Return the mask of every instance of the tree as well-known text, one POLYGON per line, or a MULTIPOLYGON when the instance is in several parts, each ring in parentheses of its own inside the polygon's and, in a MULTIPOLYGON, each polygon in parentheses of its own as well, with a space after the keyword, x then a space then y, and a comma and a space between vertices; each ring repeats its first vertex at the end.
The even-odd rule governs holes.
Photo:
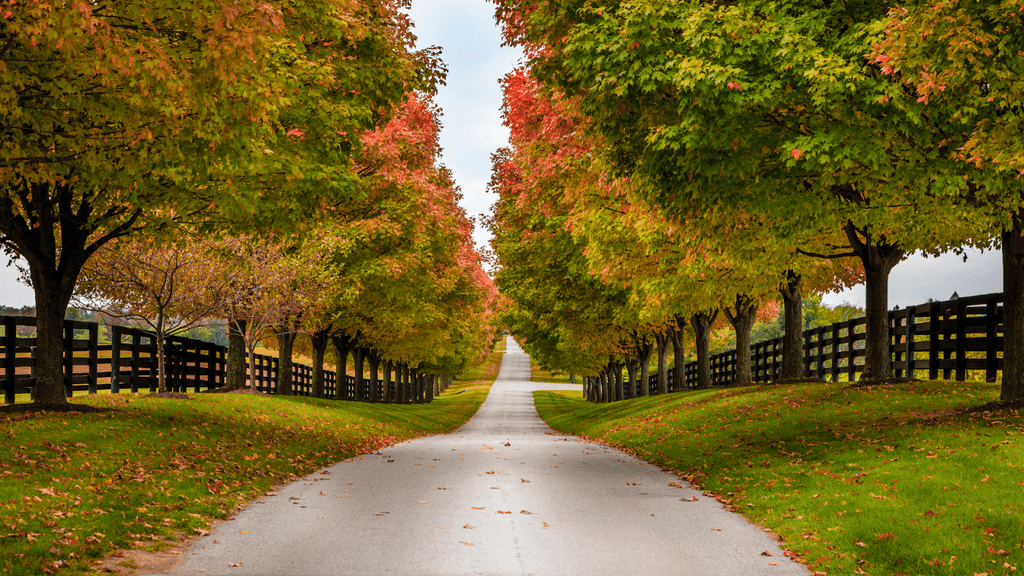
POLYGON ((288 301, 295 297, 290 290, 295 272, 284 257, 282 245, 271 240, 241 236, 224 238, 212 247, 220 256, 220 266, 227 278, 226 287, 218 304, 220 312, 227 319, 229 326, 243 342, 248 357, 249 389, 256 392, 255 349, 260 342, 272 335, 272 328, 279 323, 288 306, 288 301))
POLYGON ((882 27, 883 33, 869 54, 869 61, 905 90, 898 98, 918 104, 925 125, 942 137, 941 157, 934 159, 930 168, 941 171, 948 163, 954 164, 944 181, 944 195, 965 207, 982 228, 972 239, 983 246, 994 240, 1001 242, 1003 258, 1004 313, 1003 318, 1004 348, 1001 399, 1008 402, 1024 399, 1024 213, 1024 146, 1020 137, 1024 124, 1020 109, 1020 95, 1024 85, 1020 57, 1024 44, 1018 32, 1021 6, 1005 0, 985 2, 936 1, 911 1, 892 8, 882 27))
POLYGON ((412 55, 407 24, 388 3, 338 3, 331 0, 307 0, 281 9, 253 0, 222 4, 157 0, 98 3, 79 0, 55 4, 33 0, 7 5, 0 34, 4 47, 0 71, 0 229, 3 248, 26 258, 39 311, 36 404, 63 405, 61 352, 63 315, 82 267, 102 245, 143 227, 158 228, 182 220, 213 225, 295 227, 310 206, 328 205, 352 192, 350 154, 357 145, 351 137, 374 120, 380 104, 401 95, 411 85, 433 85, 441 73, 430 51, 412 55), (317 135, 304 141, 286 135, 317 135))
POLYGON ((157 238, 120 238, 104 246, 84 266, 75 295, 78 305, 102 312, 107 316, 147 326, 156 334, 158 387, 160 392, 167 392, 166 353, 166 338, 186 331, 211 319, 217 310, 224 279, 217 264, 202 244, 194 239, 178 244, 170 244, 157 238))
POLYGON ((768 239, 822 257, 856 256, 863 265, 867 287, 868 338, 864 379, 891 378, 888 338, 886 281, 890 270, 909 249, 939 251, 953 247, 971 235, 972 223, 961 208, 944 200, 946 179, 955 172, 939 151, 948 143, 922 123, 921 105, 898 98, 902 91, 863 57, 878 37, 871 29, 885 16, 886 5, 869 1, 841 4, 817 2, 799 4, 755 0, 724 4, 636 2, 602 7, 581 1, 556 4, 530 1, 500 2, 508 40, 529 46, 534 70, 541 80, 579 98, 580 108, 608 144, 604 155, 617 173, 646 181, 647 202, 674 217, 726 207, 741 214, 769 216, 768 239), (841 231, 842 242, 830 240, 841 231))

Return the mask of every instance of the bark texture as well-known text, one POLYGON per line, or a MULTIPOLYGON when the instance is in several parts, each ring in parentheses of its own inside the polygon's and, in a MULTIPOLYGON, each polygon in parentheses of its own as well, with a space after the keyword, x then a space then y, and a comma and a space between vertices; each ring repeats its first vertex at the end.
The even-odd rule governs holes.
POLYGON ((900 262, 906 252, 894 244, 887 242, 883 235, 875 236, 863 230, 856 229, 850 221, 845 229, 854 252, 861 260, 864 266, 866 295, 865 304, 866 331, 865 338, 865 355, 862 379, 870 381, 893 379, 892 360, 890 349, 890 324, 888 314, 888 278, 893 267, 900 262))
POLYGON ((225 388, 229 390, 242 389, 246 383, 246 358, 247 354, 244 334, 246 327, 245 321, 241 320, 229 323, 229 340, 225 388))
POLYGON ((758 308, 758 304, 748 296, 744 294, 737 294, 733 307, 725 309, 725 315, 734 329, 736 337, 736 365, 735 374, 732 385, 752 385, 752 370, 750 332, 755 322, 758 308))
POLYGON ((710 364, 709 347, 709 340, 711 327, 717 317, 718 310, 710 312, 704 312, 692 315, 690 320, 695 334, 695 343, 697 358, 697 376, 696 389, 707 389, 712 387, 710 364))
POLYGON ((327 347, 330 341, 329 331, 326 329, 313 332, 310 336, 312 351, 312 395, 316 398, 325 398, 325 387, 324 358, 327 347))
POLYGON ((1003 370, 1000 399, 1004 401, 1017 401, 1024 400, 1024 225, 1024 213, 1019 212, 1013 217, 1012 227, 1002 234, 1002 249, 1004 284, 1003 332, 1004 336, 1003 370))
POLYGON ((780 293, 783 299, 784 309, 784 332, 782 346, 783 351, 782 372, 780 376, 781 380, 796 380, 804 377, 803 364, 803 327, 802 304, 802 277, 791 269, 787 274, 785 282, 780 289, 780 293))
POLYGON ((666 334, 659 334, 655 335, 658 358, 658 371, 657 394, 666 394, 668 391, 668 381, 667 360, 668 346, 670 342, 670 337, 666 334))
POLYGON ((290 395, 293 394, 293 356, 294 342, 297 336, 296 332, 280 332, 277 336, 279 355, 278 371, 276 385, 276 394, 290 395))

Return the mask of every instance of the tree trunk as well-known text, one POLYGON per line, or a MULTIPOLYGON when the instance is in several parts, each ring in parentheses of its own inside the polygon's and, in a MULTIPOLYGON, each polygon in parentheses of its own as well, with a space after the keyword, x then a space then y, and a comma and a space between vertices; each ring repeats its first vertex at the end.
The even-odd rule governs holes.
POLYGON ((277 336, 279 351, 279 359, 276 386, 276 394, 289 395, 293 394, 293 354, 294 342, 297 336, 297 332, 280 332, 277 336))
POLYGON ((783 354, 781 380, 797 380, 804 377, 803 362, 803 330, 802 307, 802 279, 800 275, 790 269, 787 273, 786 283, 779 289, 784 305, 784 332, 782 346, 783 354))
POLYGON ((668 391, 668 382, 667 361, 668 345, 671 339, 667 334, 661 333, 655 335, 658 358, 658 371, 657 394, 666 394, 668 391))
POLYGON ((711 377, 709 351, 709 340, 711 327, 718 314, 718 310, 708 313, 702 312, 691 316, 691 324, 695 333, 695 342, 697 357, 697 378, 696 389, 708 389, 712 387, 711 377))
POLYGON ((406 404, 410 403, 412 400, 412 376, 411 371, 407 363, 402 363, 402 383, 403 391, 402 402, 406 404))
POLYGON ((610 367, 607 367, 600 372, 598 386, 598 403, 605 403, 610 401, 610 395, 608 392, 608 376, 610 373, 610 367))
POLYGON ((393 402, 393 398, 391 390, 392 384, 392 375, 393 363, 389 360, 385 360, 383 363, 383 378, 384 402, 389 403, 393 402))
POLYGON ((168 391, 166 381, 166 340, 164 332, 164 318, 163 311, 161 308, 157 313, 157 318, 155 327, 157 350, 157 391, 164 394, 168 391))
POLYGON ((621 363, 613 362, 612 366, 614 381, 614 390, 613 401, 620 401, 624 399, 623 365, 621 363))
POLYGON ((364 360, 365 350, 361 347, 357 346, 352 351, 354 366, 354 380, 355 400, 360 401, 365 401, 369 399, 365 387, 365 380, 363 376, 364 360))
POLYGON ((425 398, 425 402, 428 403, 432 402, 434 395, 434 391, 436 383, 436 375, 429 374, 425 376, 426 380, 426 384, 425 388, 426 390, 425 398))
POLYGON ((32 278, 36 301, 36 324, 37 346, 35 353, 35 380, 33 402, 37 405, 46 405, 63 406, 69 404, 66 393, 63 362, 64 348, 64 320, 70 295, 65 299, 47 284, 41 285, 37 283, 36 276, 33 270, 32 278))
POLYGON ((226 390, 235 390, 242 389, 246 383, 246 363, 247 349, 244 336, 246 325, 244 319, 228 322, 229 340, 225 387, 226 390))
POLYGON ((312 395, 316 398, 326 398, 325 385, 324 358, 327 347, 330 341, 329 333, 327 329, 311 332, 310 337, 312 349, 312 395))
POLYGON ((884 236, 879 236, 877 240, 863 230, 858 230, 849 221, 846 226, 846 232, 854 252, 861 260, 864 266, 866 295, 865 304, 866 331, 865 336, 865 355, 864 368, 861 379, 867 381, 879 381, 893 378, 888 309, 888 279, 892 268, 902 260, 905 252, 897 246, 886 241, 884 236))
POLYGON ((335 348, 336 360, 336 399, 345 400, 349 400, 347 377, 347 363, 351 341, 347 335, 332 336, 332 342, 335 348))
POLYGON ((1024 400, 1024 232, 1022 224, 1024 220, 1024 210, 1014 215, 1011 228, 1002 234, 1002 247, 1004 290, 1003 324, 1004 344, 1002 381, 1000 399, 1005 402, 1024 400))
POLYGON ((383 395, 378 384, 380 358, 374 350, 367 350, 366 357, 370 365, 370 376, 369 380, 370 392, 370 401, 376 403, 383 402, 383 395))
POLYGON ((251 346, 247 346, 248 366, 249 378, 248 383, 250 391, 256 392, 257 390, 255 363, 255 342, 251 346))
POLYGON ((670 331, 670 338, 672 342, 674 358, 673 373, 673 391, 683 391, 687 389, 687 385, 685 371, 684 328, 686 320, 681 317, 675 317, 676 327, 670 331))
POLYGON ((734 329, 736 337, 736 368, 732 385, 752 385, 752 378, 750 344, 750 332, 755 322, 758 307, 757 303, 745 294, 737 294, 733 308, 734 312, 727 308, 725 310, 725 315, 734 329))
POLYGON ((96 196, 108 191, 76 190, 77 173, 73 168, 67 175, 65 183, 31 183, 26 180, 5 180, 5 194, 0 195, 0 234, 27 262, 36 305, 36 344, 34 372, 33 401, 36 405, 68 406, 63 360, 64 352, 64 318, 78 278, 89 256, 107 242, 130 232, 141 211, 114 209, 105 214, 99 213, 93 203, 96 196))
POLYGON ((650 395, 649 370, 650 359, 653 349, 653 344, 646 338, 641 347, 639 360, 640 368, 639 396, 645 397, 650 395))
POLYGON ((637 372, 639 365, 638 359, 634 358, 630 358, 625 363, 626 368, 627 380, 624 390, 623 399, 631 399, 636 397, 637 393, 637 372))
POLYGON ((402 363, 395 363, 395 401, 398 403, 406 403, 406 392, 405 365, 402 363))
POLYGON ((417 368, 410 368, 410 381, 412 396, 411 401, 414 403, 422 403, 422 378, 417 368))

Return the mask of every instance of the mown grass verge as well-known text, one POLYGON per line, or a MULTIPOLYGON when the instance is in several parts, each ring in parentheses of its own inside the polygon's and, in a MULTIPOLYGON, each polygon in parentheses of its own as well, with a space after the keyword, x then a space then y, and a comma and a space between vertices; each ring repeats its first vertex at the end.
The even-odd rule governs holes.
POLYGON ((415 437, 451 431, 463 424, 479 408, 499 368, 501 353, 494 353, 430 404, 412 405, 369 404, 297 397, 242 394, 196 394, 190 401, 107 394, 74 398, 73 402, 105 409, 94 413, 6 414, 0 410, 0 574, 88 574, 96 561, 125 549, 159 549, 182 537, 201 533, 215 520, 224 518, 271 488, 341 460, 415 437))
POLYGON ((1024 414, 1017 408, 985 409, 998 399, 998 386, 984 383, 924 382, 855 388, 842 384, 798 384, 687 392, 600 405, 585 402, 579 393, 535 392, 539 414, 554 429, 619 446, 640 457, 674 471, 752 521, 779 534, 788 552, 818 574, 920 575, 925 574, 1003 575, 1024 567, 1024 442, 1024 414))

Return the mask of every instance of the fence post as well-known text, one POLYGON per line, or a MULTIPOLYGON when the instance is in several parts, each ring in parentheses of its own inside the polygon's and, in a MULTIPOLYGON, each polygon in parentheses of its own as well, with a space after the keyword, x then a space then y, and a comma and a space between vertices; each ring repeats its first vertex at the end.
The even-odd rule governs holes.
POLYGON ((857 333, 853 320, 849 321, 848 336, 848 350, 849 354, 848 363, 848 380, 851 384, 856 381, 856 349, 857 333))
POLYGON ((997 299, 993 297, 987 302, 986 309, 986 382, 996 382, 999 368, 999 363, 997 353, 999 346, 999 342, 997 342, 998 327, 1001 323, 1001 314, 997 299))
POLYGON ((74 329, 70 321, 65 320, 63 326, 63 349, 64 371, 63 378, 65 391, 65 395, 68 399, 73 397, 74 353, 74 329))
POLYGON ((906 308, 905 343, 905 358, 906 364, 905 377, 909 379, 914 378, 915 368, 915 360, 914 356, 915 342, 915 338, 916 306, 910 306, 906 308))
POLYGON ((17 336, 17 327, 14 317, 6 316, 4 319, 4 388, 5 404, 15 404, 16 374, 17 336))
POLYGON ((120 361, 121 345, 121 332, 119 326, 111 326, 111 368, 110 385, 112 394, 118 394, 120 385, 119 379, 119 375, 121 363, 120 361))
POLYGON ((92 395, 97 394, 98 374, 98 323, 90 323, 88 330, 89 342, 88 393, 92 395))
POLYGON ((930 306, 929 315, 929 379, 934 380, 938 379, 941 326, 940 307, 939 302, 932 302, 930 306))
POLYGON ((967 377, 967 353, 966 338, 967 320, 966 316, 967 308, 967 299, 961 298, 957 301, 956 320, 956 350, 955 371, 956 381, 961 382, 965 381, 967 377))
POLYGON ((825 335, 828 331, 827 326, 820 326, 817 331, 818 339, 818 379, 825 380, 825 335))
POLYGON ((141 335, 133 329, 130 333, 132 342, 131 353, 130 389, 133 394, 137 394, 139 386, 139 365, 140 359, 139 355, 141 344, 141 335))

